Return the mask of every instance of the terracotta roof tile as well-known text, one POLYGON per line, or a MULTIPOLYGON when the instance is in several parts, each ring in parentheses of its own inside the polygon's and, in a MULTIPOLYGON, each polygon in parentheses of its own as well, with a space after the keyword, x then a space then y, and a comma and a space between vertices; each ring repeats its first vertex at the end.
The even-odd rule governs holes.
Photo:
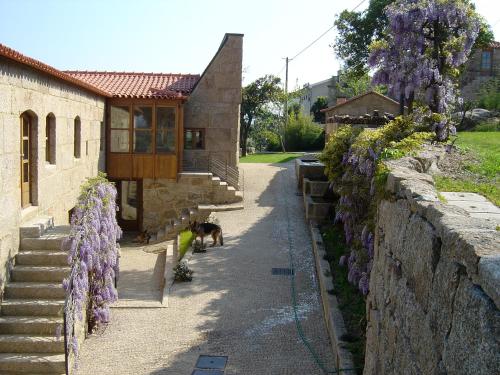
POLYGON ((490 47, 493 48, 500 48, 500 42, 496 41, 492 41, 490 44, 490 47))
POLYGON ((65 73, 79 80, 97 87, 100 89, 110 93, 112 97, 133 98, 146 98, 169 99, 185 98, 190 94, 199 79, 201 75, 181 74, 149 73, 125 72, 72 71, 66 71, 65 73))
POLYGON ((92 92, 102 96, 110 96, 107 92, 100 89, 96 87, 89 83, 81 81, 61 71, 38 60, 29 57, 24 55, 19 52, 4 45, 0 43, 0 56, 2 56, 28 66, 42 72, 70 83, 77 86, 84 88, 92 92))

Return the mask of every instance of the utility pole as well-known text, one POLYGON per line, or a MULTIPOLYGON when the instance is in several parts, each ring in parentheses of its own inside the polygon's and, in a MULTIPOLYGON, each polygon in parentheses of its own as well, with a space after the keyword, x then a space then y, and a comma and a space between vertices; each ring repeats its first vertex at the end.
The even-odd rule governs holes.
POLYGON ((284 112, 285 120, 285 124, 283 142, 285 150, 283 151, 286 151, 286 134, 288 123, 288 69, 289 59, 290 58, 286 57, 286 66, 285 85, 285 114, 284 112))

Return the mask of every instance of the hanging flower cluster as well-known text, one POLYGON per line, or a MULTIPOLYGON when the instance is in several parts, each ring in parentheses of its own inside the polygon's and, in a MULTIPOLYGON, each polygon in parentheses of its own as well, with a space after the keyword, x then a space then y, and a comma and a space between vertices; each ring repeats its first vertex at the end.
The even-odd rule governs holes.
POLYGON ((387 170, 382 160, 401 157, 418 148, 433 137, 433 133, 415 132, 416 125, 410 117, 405 118, 399 117, 377 130, 367 130, 363 131, 349 126, 342 126, 330 137, 320 158, 323 162, 333 190, 340 196, 336 208, 335 222, 343 225, 345 241, 352 251, 339 259, 339 264, 348 267, 348 281, 357 286, 365 296, 369 290, 369 279, 373 261, 375 245, 375 238, 374 233, 376 209, 379 201, 384 193, 384 186, 387 170))
POLYGON ((67 294, 66 311, 66 330, 72 350, 77 356, 78 346, 74 331, 75 316, 81 321, 83 317, 83 310, 85 307, 90 330, 102 323, 109 322, 109 304, 117 300, 117 292, 115 288, 115 277, 118 271, 119 246, 116 241, 121 237, 122 232, 116 221, 116 187, 106 179, 103 173, 97 177, 89 179, 83 186, 77 204, 71 217, 71 227, 69 236, 63 244, 63 249, 68 251, 68 263, 71 267, 70 276, 62 282, 67 294))
MULTIPOLYGON (((391 94, 408 99, 415 94, 419 94, 432 113, 444 114, 448 109, 449 105, 455 101, 455 82, 459 72, 458 68, 465 63, 480 30, 480 18, 468 0, 399 0, 385 8, 389 23, 385 39, 376 41, 371 46, 371 52, 368 62, 371 68, 377 69, 373 78, 374 83, 387 85, 391 94)), ((452 130, 448 120, 443 117, 433 126, 439 138, 444 141, 452 130)))

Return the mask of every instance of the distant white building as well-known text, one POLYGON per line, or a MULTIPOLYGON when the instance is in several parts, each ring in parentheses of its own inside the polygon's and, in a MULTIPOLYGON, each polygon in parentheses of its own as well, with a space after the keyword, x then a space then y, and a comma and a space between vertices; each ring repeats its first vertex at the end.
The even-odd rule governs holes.
POLYGON ((328 99, 328 106, 331 106, 335 104, 337 100, 337 88, 338 76, 332 76, 331 78, 312 84, 306 83, 303 88, 304 92, 300 98, 299 103, 302 108, 302 112, 307 115, 310 115, 311 108, 314 103, 318 97, 323 96, 328 99))

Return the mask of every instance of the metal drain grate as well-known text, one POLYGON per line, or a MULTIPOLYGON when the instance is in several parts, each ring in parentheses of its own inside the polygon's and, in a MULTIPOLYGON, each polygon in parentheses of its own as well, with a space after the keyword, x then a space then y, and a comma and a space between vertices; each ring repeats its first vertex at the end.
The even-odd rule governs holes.
POLYGON ((228 357, 226 356, 216 356, 204 355, 200 355, 197 362, 195 367, 198 369, 208 369, 215 370, 213 369, 221 370, 225 368, 227 361, 228 357))
POLYGON ((224 372, 220 370, 204 369, 195 369, 192 373, 191 375, 224 375, 224 372))
POLYGON ((272 268, 272 275, 287 276, 295 275, 294 274, 294 269, 290 268, 272 268))

